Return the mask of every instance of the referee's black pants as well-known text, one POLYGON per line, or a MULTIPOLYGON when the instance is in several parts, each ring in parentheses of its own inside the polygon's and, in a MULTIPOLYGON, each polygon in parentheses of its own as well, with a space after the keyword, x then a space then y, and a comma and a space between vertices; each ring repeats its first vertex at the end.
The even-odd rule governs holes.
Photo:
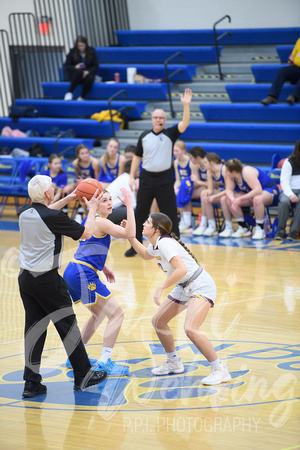
POLYGON ((172 221, 172 230, 179 238, 179 234, 176 199, 174 189, 174 178, 172 169, 161 172, 149 172, 144 169, 140 175, 140 180, 139 189, 137 195, 137 203, 135 211, 136 225, 136 238, 142 243, 142 236, 143 224, 148 217, 152 202, 155 197, 160 211, 168 216, 172 221))
POLYGON ((41 357, 47 333, 47 328, 50 320, 53 322, 59 334, 67 353, 73 368, 75 380, 84 377, 91 367, 84 345, 82 341, 75 314, 73 310, 71 299, 65 282, 55 269, 38 276, 33 275, 31 272, 21 269, 18 279, 20 292, 25 311, 25 359, 24 380, 28 382, 39 383, 42 379, 40 372, 41 357))

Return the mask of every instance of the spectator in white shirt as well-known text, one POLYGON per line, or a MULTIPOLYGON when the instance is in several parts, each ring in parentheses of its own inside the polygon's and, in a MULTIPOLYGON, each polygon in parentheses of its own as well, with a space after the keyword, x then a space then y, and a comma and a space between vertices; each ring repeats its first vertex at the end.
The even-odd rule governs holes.
POLYGON ((290 157, 284 161, 282 168, 280 180, 282 191, 280 194, 280 201, 278 209, 278 230, 275 239, 280 240, 285 239, 285 231, 290 209, 294 205, 294 214, 288 237, 286 238, 291 241, 296 240, 299 235, 300 227, 300 140, 298 140, 290 157))

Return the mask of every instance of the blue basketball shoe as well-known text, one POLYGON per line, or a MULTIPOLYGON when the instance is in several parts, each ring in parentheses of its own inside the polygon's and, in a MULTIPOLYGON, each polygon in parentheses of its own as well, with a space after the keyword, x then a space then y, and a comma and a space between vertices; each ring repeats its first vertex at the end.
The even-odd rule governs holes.
MULTIPOLYGON (((91 366, 92 366, 98 362, 98 360, 96 359, 89 358, 89 359, 91 366)), ((69 357, 66 362, 66 367, 71 369, 73 368, 70 362, 69 357)))
POLYGON ((115 362, 111 361, 110 357, 106 363, 100 362, 98 362, 98 365, 96 370, 104 370, 107 372, 107 376, 117 376, 128 375, 129 373, 129 367, 127 366, 120 365, 115 362))

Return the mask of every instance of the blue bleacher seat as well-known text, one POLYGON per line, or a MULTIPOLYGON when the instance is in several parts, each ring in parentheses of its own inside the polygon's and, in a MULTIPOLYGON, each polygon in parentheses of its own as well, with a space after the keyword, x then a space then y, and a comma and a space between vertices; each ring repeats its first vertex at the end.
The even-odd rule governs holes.
POLYGON ((294 143, 299 139, 300 131, 300 125, 292 124, 277 124, 233 123, 191 123, 187 129, 180 137, 184 140, 190 139, 195 140, 229 141, 236 142, 263 142, 290 143, 294 143))
MULTIPOLYGON (((279 56, 281 62, 286 63, 294 47, 294 45, 280 45, 276 47, 276 50, 279 56)), ((300 37, 300 34, 299 35, 300 37)))
MULTIPOLYGON (((104 83, 94 83, 91 89, 87 94, 86 99, 107 99, 119 91, 125 89, 127 93, 128 99, 149 99, 166 100, 168 91, 166 83, 142 83, 130 84, 121 82, 112 84, 104 83)), ((65 82, 43 82, 42 85, 45 97, 52 98, 63 98, 71 83, 65 82)), ((78 86, 73 93, 75 99, 81 95, 81 86, 78 86)), ((125 95, 123 94, 117 99, 125 99, 125 95)), ((169 87, 172 87, 172 82, 169 87)))
POLYGON ((276 75, 278 70, 287 65, 279 64, 262 64, 260 65, 253 65, 251 66, 251 70, 255 78, 256 82, 272 82, 276 75))
MULTIPOLYGON (((214 39, 213 30, 184 30, 118 30, 116 33, 120 45, 129 46, 151 46, 168 45, 172 46, 191 45, 214 45, 214 39)), ((297 40, 300 35, 300 27, 288 28, 266 28, 244 29, 232 29, 229 24, 226 29, 217 29, 217 37, 227 31, 230 31, 232 38, 231 40, 228 35, 221 40, 222 44, 231 45, 256 44, 291 44, 297 40)))
POLYGON ((241 143, 222 143, 197 141, 199 142, 186 142, 187 149, 189 150, 194 146, 199 145, 207 152, 216 152, 222 159, 226 160, 234 158, 239 158, 242 162, 252 164, 257 163, 262 164, 266 164, 270 167, 273 155, 278 152, 282 159, 290 155, 295 145, 279 145, 275 143, 263 144, 241 143))
MULTIPOLYGON (((200 106, 201 111, 206 121, 217 121, 250 122, 300 122, 300 105, 279 104, 271 105, 267 107, 259 103, 238 103, 230 104, 202 103, 200 106)), ((298 131, 300 136, 300 125, 298 131)))
MULTIPOLYGON (((28 99, 17 99, 14 104, 21 106, 25 106, 34 105, 38 110, 39 116, 56 117, 75 117, 90 116, 94 114, 108 109, 108 101, 103 101, 87 100, 79 102, 75 100, 74 101, 54 100, 28 99)), ((145 112, 147 102, 137 101, 126 101, 112 101, 111 105, 113 109, 117 110, 123 106, 127 106, 131 108, 127 113, 128 117, 132 119, 140 119, 143 112, 145 112)))
MULTIPOLYGON (((127 80, 127 68, 133 66, 137 69, 137 73, 139 73, 149 78, 156 79, 161 78, 165 79, 165 69, 163 64, 145 64, 136 63, 132 64, 100 64, 97 74, 102 77, 103 81, 113 80, 116 72, 120 74, 120 80, 126 82, 127 80)), ((185 64, 173 64, 169 68, 169 72, 170 74, 178 69, 184 73, 178 73, 172 77, 172 81, 191 81, 193 76, 196 75, 197 64, 185 64)))
MULTIPOLYGON (((99 61, 103 64, 108 63, 162 63, 176 52, 181 52, 183 56, 183 60, 178 56, 171 61, 170 64, 181 63, 216 63, 217 60, 215 47, 186 47, 188 46, 164 47, 160 46, 160 47, 113 47, 95 47, 99 61)), ((219 50, 221 55, 222 48, 220 45, 219 50)))
MULTIPOLYGON (((228 84, 225 86, 228 94, 232 102, 247 102, 260 101, 267 97, 269 91, 272 83, 260 83, 258 84, 228 84)), ((283 87, 280 94, 279 101, 285 101, 287 97, 292 93, 293 86, 286 82, 283 87)))
MULTIPOLYGON (((112 136, 112 129, 110 121, 100 122, 90 119, 79 119, 49 118, 22 118, 15 122, 10 118, 0 118, 0 131, 3 127, 8 126, 13 129, 18 129, 24 132, 31 130, 35 130, 41 134, 41 135, 55 127, 62 131, 66 131, 71 129, 76 133, 76 138, 83 137, 88 137, 103 138, 112 136)), ((120 129, 120 123, 114 121, 114 128, 116 132, 120 129)), ((61 138, 65 140, 66 138, 61 138)))
MULTIPOLYGON (((7 146, 12 149, 17 148, 27 149, 31 147, 35 143, 39 143, 47 154, 56 153, 55 144, 55 138, 37 137, 16 138, 12 137, 6 137, 0 136, 0 146, 7 146)), ((89 149, 93 149, 94 139, 82 138, 74 139, 59 139, 58 144, 59 153, 63 152, 66 148, 73 147, 65 154, 69 156, 74 156, 74 149, 81 143, 86 145, 89 149)))

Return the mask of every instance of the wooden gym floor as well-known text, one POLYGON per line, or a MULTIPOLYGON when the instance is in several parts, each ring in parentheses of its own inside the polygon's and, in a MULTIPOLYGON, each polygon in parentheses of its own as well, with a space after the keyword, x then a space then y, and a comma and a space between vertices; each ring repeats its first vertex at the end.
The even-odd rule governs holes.
MULTIPOLYGON (((49 393, 31 400, 22 401, 23 341, 24 312, 17 287, 19 232, 3 230, 1 234, 0 252, 1 310, 0 356, 1 366, 0 397, 0 449, 6 449, 183 449, 262 449, 283 450, 300 448, 299 372, 300 368, 299 314, 300 286, 300 240, 291 243, 266 240, 254 244, 250 239, 241 240, 185 237, 186 241, 202 265, 215 279, 218 290, 216 305, 202 326, 202 330, 212 341, 221 359, 227 363, 233 380, 221 386, 203 387, 199 380, 210 372, 206 361, 186 337, 183 330, 184 314, 172 322, 178 352, 184 362, 185 370, 184 374, 159 377, 151 377, 151 368, 162 363, 166 358, 151 324, 151 317, 156 309, 152 297, 156 286, 164 276, 153 261, 145 262, 137 256, 126 259, 123 255, 128 246, 126 241, 113 240, 107 264, 116 272, 116 283, 110 288, 123 307, 125 318, 113 355, 114 360, 130 365, 130 377, 110 377, 103 383, 84 392, 73 392, 72 371, 65 367, 66 353, 53 325, 49 327, 41 370, 49 393)), ((88 346, 89 356, 100 358, 104 325, 102 324, 88 346)), ((77 243, 66 238, 62 271, 73 255, 77 243)), ((90 314, 81 304, 75 307, 80 327, 90 314)))

